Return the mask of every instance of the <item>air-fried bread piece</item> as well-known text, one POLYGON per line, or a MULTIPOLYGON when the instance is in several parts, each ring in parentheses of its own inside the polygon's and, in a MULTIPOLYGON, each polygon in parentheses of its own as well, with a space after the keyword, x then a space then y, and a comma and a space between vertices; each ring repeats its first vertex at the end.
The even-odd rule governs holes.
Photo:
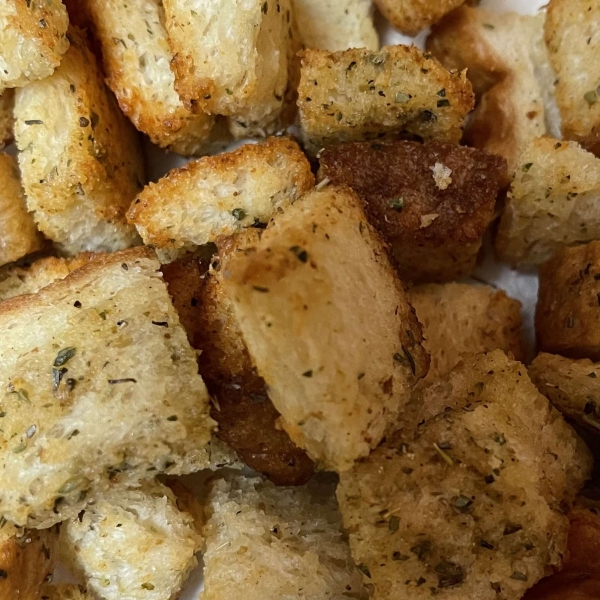
POLYGON ((300 37, 305 47, 331 51, 341 51, 351 48, 364 48, 374 51, 379 50, 379 42, 378 35, 373 22, 373 9, 371 0, 293 0, 293 11, 300 37))
POLYGON ((27 210, 26 201, 19 177, 19 172, 16 160, 8 154, 0 153, 0 266, 16 261, 26 255, 41 249, 42 245, 42 239, 36 228, 32 215, 27 210))
POLYGON ((61 61, 62 57, 69 47, 67 32, 69 21, 66 9, 61 0, 4 0, 0 6, 0 92, 6 88, 22 87, 31 82, 50 76, 61 61))
POLYGON ((41 231, 70 255, 85 251, 113 251, 133 245, 138 239, 134 229, 125 222, 125 211, 140 190, 144 180, 142 155, 135 130, 119 110, 114 99, 105 86, 95 58, 87 47, 85 36, 78 30, 70 29, 71 47, 52 76, 17 91, 15 101, 15 136, 19 151, 19 162, 28 204, 41 231))
POLYGON ((545 38, 551 62, 557 75, 555 93, 562 120, 562 131, 565 138, 577 141, 596 156, 600 156, 600 70, 598 66, 600 62, 600 2, 596 0, 551 0, 548 5, 545 26, 545 38))
POLYGON ((423 325, 424 346, 430 356, 430 367, 427 380, 437 379, 445 375, 462 359, 470 355, 499 349, 513 354, 517 360, 523 360, 525 356, 522 334, 521 303, 507 296, 505 292, 486 285, 477 285, 458 283, 428 284, 415 287, 409 290, 409 300, 415 309, 419 322, 423 325))
POLYGON ((0 96, 0 151, 9 142, 13 139, 13 125, 14 119, 13 115, 14 97, 14 92, 11 90, 5 90, 0 96))
POLYGON ((474 267, 484 234, 493 217, 496 199, 507 178, 505 161, 478 150, 435 142, 420 144, 416 142, 399 141, 395 142, 351 143, 327 148, 320 153, 320 177, 352 187, 366 203, 367 215, 391 247, 402 279, 417 281, 444 281, 467 275, 474 267))
POLYGON ((402 284, 398 279, 379 237, 366 220, 360 199, 348 189, 330 186, 310 193, 272 220, 255 245, 231 257, 223 276, 224 290, 230 299, 252 361, 267 385, 272 402, 282 416, 281 424, 296 444, 305 449, 311 458, 331 470, 343 470, 352 466, 354 460, 369 453, 388 432, 409 399, 410 391, 416 380, 426 374, 429 360, 421 345, 421 331, 402 284))
POLYGON ((342 532, 340 515, 335 498, 333 485, 314 481, 305 486, 290 488, 277 488, 267 481, 238 477, 230 479, 218 479, 212 484, 206 505, 207 523, 204 532, 206 543, 204 558, 205 566, 205 588, 203 596, 207 600, 221 600, 241 595, 248 600, 262 600, 266 598, 309 600, 320 598, 343 600, 351 598, 366 600, 369 595, 362 584, 360 575, 351 559, 347 542, 342 532))
POLYGON ((567 417, 599 434, 600 432, 600 363, 594 363, 588 359, 576 360, 541 352, 534 360, 528 369, 531 378, 538 388, 552 403, 559 410, 567 417))
POLYGON ((448 381, 432 387, 423 400, 440 408, 438 415, 425 421, 416 432, 395 435, 350 471, 341 474, 337 493, 345 527, 349 530, 352 554, 365 576, 364 581, 375 585, 375 598, 411 600, 438 597, 448 599, 517 600, 552 566, 559 566, 566 549, 568 520, 562 511, 582 486, 591 468, 591 456, 577 436, 528 379, 525 367, 498 351, 466 360, 452 372, 448 381))
POLYGON ((576 358, 588 358, 594 361, 600 361, 600 241, 595 241, 588 244, 565 248, 539 268, 539 288, 535 319, 535 327, 540 351, 576 358))
POLYGON ((201 545, 201 539, 195 531, 192 516, 178 509, 173 492, 166 486, 156 483, 147 483, 140 488, 128 490, 115 489, 102 496, 77 517, 65 523, 61 530, 61 559, 86 581, 89 590, 105 600, 119 600, 123 598, 134 600, 163 600, 176 597, 190 572, 198 564, 194 554, 201 545))
POLYGON ((315 152, 328 145, 343 142, 406 136, 456 143, 461 139, 464 118, 473 106, 473 93, 464 73, 446 71, 437 61, 413 46, 385 46, 379 53, 364 49, 351 49, 341 52, 328 52, 320 50, 307 50, 303 53, 298 103, 303 137, 309 148, 315 152))
POLYGON ((288 138, 269 138, 266 142, 259 144, 247 144, 236 150, 211 157, 206 156, 183 167, 173 170, 155 184, 149 184, 131 206, 127 216, 130 223, 135 224, 145 243, 161 249, 193 249, 214 240, 221 235, 229 235, 251 226, 256 222, 266 223, 274 213, 310 190, 315 183, 308 161, 296 143, 288 138))
POLYGON ((200 111, 195 115, 185 109, 174 88, 175 79, 170 67, 172 58, 164 22, 164 13, 161 0, 129 0, 126 4, 119 0, 85 0, 92 19, 95 37, 100 41, 104 66, 107 76, 107 84, 115 94, 122 110, 140 131, 148 135, 153 143, 184 155, 198 154, 209 139, 215 118, 200 111))
POLYGON ((452 10, 465 2, 465 0, 374 0, 382 14, 392 23, 392 25, 407 35, 414 36, 427 27, 435 23, 452 10))
POLYGON ((87 592, 85 588, 82 586, 71 584, 60 584, 56 585, 47 585, 44 589, 40 600, 94 600, 91 594, 87 592))
POLYGON ((140 248, 101 257, 34 295, 13 298, 0 304, 0 391, 0 405, 3 415, 0 442, 0 515, 19 525, 48 526, 74 516, 112 481, 134 484, 162 472, 173 474, 190 472, 207 465, 205 445, 209 440, 213 423, 208 416, 208 395, 197 370, 196 354, 191 348, 158 272, 159 264, 151 250, 140 248))
POLYGON ((496 248, 499 258, 516 266, 537 265, 547 260, 563 246, 600 239, 600 160, 574 142, 561 142, 546 136, 533 140, 519 157, 496 238, 496 248))

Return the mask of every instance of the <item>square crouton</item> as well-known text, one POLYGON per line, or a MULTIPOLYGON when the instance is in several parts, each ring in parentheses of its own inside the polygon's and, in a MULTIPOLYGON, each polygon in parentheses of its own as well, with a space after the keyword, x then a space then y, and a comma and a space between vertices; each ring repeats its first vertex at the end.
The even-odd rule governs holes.
POLYGON ((529 380, 524 366, 498 351, 468 360, 457 367, 446 382, 431 387, 423 402, 438 405, 439 414, 422 422, 417 431, 399 432, 348 472, 341 474, 338 497, 345 527, 349 530, 352 555, 364 574, 364 581, 374 585, 379 597, 391 600, 422 600, 438 594, 446 599, 517 600, 553 566, 559 567, 566 549, 568 520, 564 512, 590 473, 592 460, 587 448, 529 380))
POLYGON ((139 248, 101 257, 34 295, 18 297, 0 303, 0 376, 2 427, 0 439, 0 514, 15 524, 45 527, 74 516, 112 482, 136 483, 162 472, 177 474, 202 468, 207 462, 205 444, 209 441, 213 423, 208 415, 208 395, 197 370, 196 353, 191 349, 158 271, 160 265, 150 250, 139 248))
POLYGON ((236 477, 229 479, 218 479, 211 486, 206 504, 207 523, 204 529, 206 541, 204 558, 205 566, 205 589, 202 596, 207 600, 223 600, 241 595, 248 600, 263 600, 267 598, 294 598, 300 600, 309 600, 317 598, 352 598, 366 600, 369 595, 351 558, 347 541, 342 532, 341 520, 334 493, 334 486, 327 482, 314 481, 305 486, 282 488, 260 479, 236 477))
POLYGON ((428 284, 417 286, 409 290, 409 300, 415 309, 419 322, 423 325, 424 346, 430 356, 430 369, 426 380, 434 380, 444 376, 462 359, 473 354, 487 352, 497 349, 512 353, 517 360, 523 360, 525 356, 522 334, 521 303, 507 296, 505 292, 486 285, 477 285, 458 283, 428 284))
POLYGON ((157 483, 148 483, 139 488, 128 490, 116 488, 99 498, 76 518, 65 523, 61 530, 61 559, 85 581, 89 590, 105 600, 119 600, 123 598, 134 600, 162 600, 177 597, 190 572, 198 564, 194 554, 201 545, 201 538, 196 532, 191 515, 178 509, 175 494, 167 487, 157 483))
POLYGON ((412 385, 427 372, 428 358, 421 345, 421 330, 405 292, 386 254, 384 245, 366 220, 359 198, 348 189, 330 186, 310 193, 273 219, 256 244, 228 258, 223 275, 223 288, 230 299, 253 364, 267 385, 272 402, 281 414, 281 424, 296 444, 306 450, 311 458, 331 471, 351 468, 354 460, 369 453, 387 433, 408 401, 412 385))
POLYGON ((104 68, 107 75, 107 83, 116 96, 122 110, 140 131, 148 135, 153 143, 184 155, 198 154, 209 140, 215 118, 200 111, 194 115, 185 108, 174 88, 175 79, 170 67, 172 56, 164 23, 164 11, 160 0, 129 0, 126 4, 119 0, 86 0, 87 8, 93 20, 93 30, 101 46, 104 68))
POLYGON ((538 300, 535 317, 535 327, 540 351, 574 358, 588 358, 594 361, 600 361, 600 241, 595 241, 585 245, 564 248, 540 267, 538 300))
POLYGON ((223 235, 230 235, 256 223, 266 223, 274 213, 310 190, 315 185, 309 162, 295 142, 286 138, 270 138, 262 144, 247 144, 236 150, 211 157, 207 156, 178 169, 173 170, 155 184, 149 184, 134 202, 128 213, 129 222, 136 226, 144 242, 160 249, 177 250, 183 248, 192 250, 223 235))
POLYGON ((499 258, 515 266, 529 266, 541 264, 563 247, 600 238, 600 160, 574 142, 560 142, 547 136, 532 141, 520 155, 496 237, 496 250, 499 258))
POLYGON ((14 117, 13 113, 14 101, 14 94, 13 90, 5 90, 0 96, 0 151, 13 139, 13 129, 14 117))
POLYGON ((85 35, 74 29, 70 31, 71 47, 52 76, 17 90, 15 101, 15 137, 19 151, 19 162, 28 203, 40 230, 70 256, 85 251, 113 251, 131 246, 138 240, 135 229, 125 222, 125 212, 144 183, 143 162, 136 132, 120 111, 103 81, 104 77, 87 45, 85 35))
POLYGON ((0 6, 0 71, 0 94, 4 88, 22 87, 33 81, 39 80, 50 76, 61 61, 62 57, 69 47, 67 32, 69 21, 66 9, 63 3, 59 0, 49 2, 36 0, 4 0, 0 6))
POLYGON ((0 266, 13 262, 31 253, 41 249, 43 244, 42 239, 35 225, 33 217, 27 210, 26 201, 20 181, 17 162, 12 156, 0 152, 0 266))
POLYGON ((399 142, 349 143, 327 148, 320 153, 320 177, 336 184, 345 184, 354 189, 365 202, 367 215, 391 248, 402 279, 422 282, 445 281, 468 275, 474 267, 484 234, 493 218, 496 199, 507 178, 505 160, 478 150, 435 142, 421 144, 416 142, 398 141, 399 142))
POLYGON ((416 36, 419 32, 435 23, 452 10, 465 2, 465 0, 374 0, 382 14, 392 23, 392 25, 406 35, 412 36, 416 36))
POLYGON ((59 584, 55 585, 47 585, 44 589, 40 600, 94 600, 90 592, 89 594, 84 586, 72 584, 59 584))
POLYGON ((545 37, 551 62, 556 74, 555 94, 562 121, 562 133, 565 138, 579 142, 583 147, 600 157, 600 71, 598 67, 600 60, 600 2, 596 0, 551 0, 548 5, 545 26, 545 37))
POLYGON ((414 46, 386 46, 379 52, 362 49, 350 49, 343 52, 328 52, 320 50, 308 50, 303 53, 298 103, 302 133, 308 148, 315 153, 325 146, 341 142, 379 139, 383 137, 407 137, 456 143, 460 140, 465 116, 473 106, 473 93, 464 73, 446 71, 437 61, 414 46))
POLYGON ((567 417, 596 433, 600 433, 600 363, 594 363, 588 359, 582 359, 576 360, 541 352, 534 360, 528 369, 531 378, 538 388, 551 402, 557 409, 567 417))

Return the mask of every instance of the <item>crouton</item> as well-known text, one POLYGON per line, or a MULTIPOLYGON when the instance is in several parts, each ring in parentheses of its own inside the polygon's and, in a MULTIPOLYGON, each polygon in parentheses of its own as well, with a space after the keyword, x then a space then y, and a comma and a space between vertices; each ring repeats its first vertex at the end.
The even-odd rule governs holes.
POLYGON ((574 142, 560 142, 547 136, 532 141, 520 155, 496 237, 496 250, 499 258, 516 266, 526 266, 537 265, 551 258, 553 254, 565 246, 600 239, 600 160, 574 142))
POLYGON ((514 170, 519 155, 525 145, 535 138, 547 134, 560 138, 559 116, 553 96, 554 76, 543 39, 544 13, 533 16, 510 13, 499 14, 463 5, 443 18, 432 30, 426 44, 427 49, 448 69, 468 69, 468 76, 477 95, 478 103, 465 133, 465 139, 468 144, 506 157, 510 171, 514 170))
POLYGON ((28 213, 25 198, 19 177, 18 167, 15 159, 7 154, 0 152, 0 266, 16 261, 26 255, 41 249, 42 245, 42 240, 36 228, 32 215, 28 213))
POLYGON ((398 433, 347 472, 341 474, 337 493, 345 527, 349 530, 352 555, 364 574, 364 581, 375 585, 376 597, 407 600, 428 598, 438 594, 449 599, 477 598, 483 600, 517 600, 552 566, 559 567, 566 548, 568 520, 564 512, 591 471, 591 457, 584 444, 528 379, 525 367, 498 350, 462 362, 442 384, 432 386, 423 401, 439 406, 439 414, 421 424, 417 431, 398 433))
POLYGON ((29 209, 33 212, 39 229, 69 255, 85 251, 113 251, 133 245, 138 239, 134 228, 125 222, 125 212, 143 184, 143 160, 135 131, 122 114, 105 86, 94 57, 87 47, 84 35, 79 30, 71 29, 71 47, 52 76, 17 91, 15 101, 15 137, 19 151, 19 162, 29 209))
POLYGON ((47 585, 44 589, 40 600, 94 600, 92 596, 87 591, 83 586, 71 584, 61 584, 57 585, 47 585))
POLYGON ((421 330, 402 285, 396 275, 377 234, 367 222, 359 198, 348 189, 330 186, 310 193, 272 220, 255 244, 229 258, 223 276, 223 288, 229 298, 253 364, 266 383, 272 403, 281 414, 281 424, 296 445, 305 449, 311 458, 331 470, 343 470, 352 466, 354 460, 369 453, 387 433, 409 398, 411 386, 427 372, 428 358, 421 345, 421 330))
POLYGON ((600 2, 596 0, 551 0, 548 5, 545 26, 545 38, 551 62, 557 76, 556 81, 555 93, 562 120, 562 133, 566 139, 578 141, 584 148, 600 157, 600 70, 598 66, 600 62, 600 2))
POLYGON ((421 144, 414 142, 399 142, 351 143, 327 148, 320 153, 320 177, 352 187, 365 202, 367 215, 390 246, 402 279, 409 281, 445 281, 468 275, 474 267, 484 234, 493 217, 497 195, 507 180, 505 160, 478 150, 435 142, 421 144))
POLYGON ((232 234, 257 223, 266 223, 274 213, 313 188, 314 180, 308 161, 295 142, 286 138, 271 138, 261 144, 247 144, 236 150, 211 157, 207 156, 178 169, 173 170, 155 184, 149 184, 131 206, 127 216, 130 223, 136 226, 145 243, 161 249, 177 250, 182 248, 190 250, 214 240, 219 236, 232 234))
POLYGON ((391 22, 394 27, 398 29, 403 33, 410 36, 416 36, 419 32, 440 20, 444 15, 465 2, 465 0, 374 0, 383 15, 391 22))
POLYGON ((534 360, 529 368, 529 375, 538 388, 551 402, 555 407, 567 417, 596 433, 600 432, 600 363, 594 363, 588 359, 575 360, 541 352, 534 360))
POLYGON ((209 113, 233 116, 243 127, 265 129, 269 134, 276 128, 288 82, 288 56, 287 49, 292 33, 290 25, 291 9, 290 0, 273 0, 269 3, 262 0, 220 0, 216 2, 205 0, 164 0, 166 23, 173 59, 172 65, 175 75, 175 88, 189 110, 203 110, 209 113))
POLYGON ((210 414, 218 424, 217 436, 235 450, 244 463, 256 471, 265 474, 278 485, 298 485, 306 482, 313 474, 313 464, 304 451, 295 446, 287 433, 278 427, 279 413, 272 404, 264 381, 253 366, 230 301, 223 289, 222 273, 226 271, 229 255, 244 251, 244 247, 257 241, 258 231, 249 228, 247 232, 220 242, 219 271, 213 270, 207 275, 208 261, 199 261, 196 256, 190 255, 162 267, 169 291, 192 346, 201 352, 199 370, 214 401, 210 414))
POLYGON ((595 241, 585 245, 565 248, 540 267, 538 300, 535 317, 535 327, 540 351, 574 358, 588 358, 594 361, 600 361, 600 241, 595 241))
POLYGON ((102 496, 93 504, 89 506, 76 518, 65 523, 61 530, 61 558, 71 569, 85 580, 90 591, 107 600, 131 599, 162 600, 177 596, 190 572, 198 564, 194 554, 201 545, 201 540, 194 529, 192 517, 177 508, 175 496, 169 488, 157 483, 147 483, 140 488, 128 490, 114 490, 102 496))
POLYGON ((409 300, 415 309, 419 322, 423 325, 424 346, 430 356, 430 369, 426 379, 431 380, 444 376, 462 359, 470 355, 500 349, 513 354, 517 360, 524 360, 525 356, 522 334, 521 303, 507 296, 504 291, 498 290, 486 285, 473 285, 458 283, 428 284, 414 287, 409 292, 409 300))
POLYGON ((0 96, 0 150, 4 148, 13 138, 13 125, 14 119, 13 114, 14 98, 14 94, 13 90, 5 90, 0 96))
POLYGON ((52 2, 38 0, 4 0, 0 8, 0 92, 6 88, 22 87, 33 81, 43 79, 51 75, 61 61, 62 57, 69 48, 69 40, 67 36, 69 21, 65 5, 59 0, 52 2))
POLYGON ((414 47, 400 46, 385 46, 379 53, 363 49, 352 49, 341 52, 328 52, 320 50, 308 50, 303 53, 298 103, 303 137, 309 150, 316 152, 325 146, 336 143, 393 137, 415 137, 427 140, 434 138, 441 142, 457 143, 461 139, 463 119, 473 106, 473 93, 464 73, 446 71, 438 62, 414 47))
POLYGON ((215 118, 200 111, 195 115, 185 109, 174 88, 174 75, 171 70, 170 63, 173 57, 168 46, 162 3, 158 0, 135 0, 124 3, 119 0, 86 0, 88 9, 93 20, 93 30, 101 45, 104 68, 107 75, 107 84, 115 94, 122 110, 140 131, 147 134, 153 143, 184 155, 199 154, 203 146, 209 139, 215 118))
POLYGON ((0 401, 3 416, 0 440, 0 514, 17 525, 45 527, 74 516, 112 482, 133 484, 162 472, 173 474, 191 472, 207 465, 205 445, 209 440, 213 423, 208 415, 208 395, 197 370, 196 354, 190 347, 158 272, 159 264, 151 250, 139 248, 101 257, 33 295, 12 298, 0 304, 0 388, 4 394, 0 401))
POLYGON ((206 506, 207 524, 204 530, 206 541, 204 558, 205 566, 205 588, 203 596, 207 600, 220 600, 241 595, 248 600, 262 600, 266 598, 295 598, 299 600, 308 600, 316 598, 349 598, 368 599, 368 593, 362 584, 360 575, 351 559, 347 542, 342 532, 339 512, 334 494, 334 485, 314 481, 303 487, 278 488, 269 482, 241 477, 228 479, 218 479, 211 486, 206 506))
POLYGON ((345 50, 349 48, 364 48, 376 52, 379 48, 378 35, 373 22, 373 9, 371 0, 294 0, 293 5, 294 18, 297 25, 300 37, 305 47, 335 52, 345 50))
POLYGON ((39 600, 43 587, 53 572, 58 552, 58 532, 57 528, 42 530, 25 530, 18 535, 0 543, 0 600, 39 600))

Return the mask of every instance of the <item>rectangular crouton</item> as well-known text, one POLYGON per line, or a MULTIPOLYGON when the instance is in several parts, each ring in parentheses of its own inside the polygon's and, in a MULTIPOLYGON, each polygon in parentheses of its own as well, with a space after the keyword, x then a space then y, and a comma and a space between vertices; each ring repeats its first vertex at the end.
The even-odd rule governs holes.
POLYGON ((26 201, 19 177, 19 172, 16 160, 8 154, 0 153, 0 266, 13 262, 31 253, 41 249, 42 245, 42 239, 36 228, 33 217, 27 210, 26 201))
POLYGON ((396 28, 406 35, 412 36, 416 36, 419 32, 435 23, 452 10, 465 2, 465 0, 374 0, 381 12, 391 23, 396 28))
POLYGON ((207 156, 178 169, 173 170, 155 184, 149 184, 134 202, 128 213, 128 221, 136 226, 145 243, 161 249, 177 250, 183 248, 192 250, 196 247, 213 241, 221 235, 230 235, 256 223, 266 223, 274 213, 310 190, 315 183, 308 161, 296 143, 286 138, 271 138, 261 144, 247 144, 236 150, 211 157, 207 156))
POLYGON ((318 50, 308 50, 303 53, 298 103, 303 137, 309 148, 315 153, 327 144, 402 136, 428 140, 434 138, 438 141, 456 143, 461 139, 464 118, 473 106, 473 93, 464 73, 450 73, 435 60, 414 47, 400 46, 386 46, 379 52, 362 49, 352 49, 341 52, 329 52, 318 50))
POLYGON ((540 266, 538 300, 535 317, 535 327, 540 351, 575 358, 588 358, 594 361, 600 361, 600 241, 595 241, 586 245, 576 246, 563 249, 547 262, 540 266))
POLYGON ((160 0, 131 0, 124 4, 121 0, 86 0, 87 8, 93 20, 93 30, 101 46, 104 68, 107 75, 107 84, 115 94, 121 108, 139 130, 148 135, 153 143, 184 155, 198 154, 209 139, 215 118, 200 111, 194 114, 185 109, 174 88, 175 79, 170 67, 172 56, 164 23, 164 11, 160 0))
POLYGON ((309 194, 272 220, 255 244, 227 260, 222 284, 231 302, 253 364, 267 385, 272 402, 281 415, 281 424, 296 444, 306 450, 311 458, 331 471, 351 468, 354 460, 369 453, 387 433, 409 398, 411 386, 427 372, 428 358, 421 345, 420 327, 379 237, 367 222, 359 198, 347 188, 327 187, 309 194))
POLYGON ((0 94, 4 88, 22 87, 33 81, 39 80, 50 76, 61 61, 62 57, 69 47, 67 32, 69 21, 65 5, 59 0, 49 2, 40 0, 3 0, 0 7, 0 94))
POLYGON ((462 362, 450 375, 448 381, 431 387, 423 402, 438 405, 440 414, 421 423, 417 431, 400 432, 339 478, 338 497, 345 527, 349 530, 352 554, 364 574, 364 581, 374 585, 379 597, 391 600, 422 600, 438 594, 446 599, 517 600, 553 566, 559 567, 566 550, 568 518, 563 514, 591 471, 591 456, 583 443, 528 379, 525 367, 498 351, 462 362))
POLYGON ((84 586, 72 584, 60 584, 56 585, 47 585, 44 589, 40 600, 94 600, 91 594, 87 592, 84 586))
POLYGON ((13 128, 14 118, 13 114, 14 100, 14 94, 13 90, 5 90, 0 96, 0 151, 13 139, 13 128))
POLYGON ((423 326, 424 346, 430 356, 430 369, 426 380, 434 380, 444 376, 462 359, 473 354, 487 352, 497 349, 512 353, 517 360, 524 360, 525 356, 522 334, 521 303, 507 296, 504 292, 485 285, 474 285, 458 283, 428 284, 415 287, 409 290, 409 300, 415 309, 418 320, 423 326))
POLYGON ((53 75, 17 91, 15 101, 15 137, 19 151, 19 163, 29 206, 41 231, 69 255, 85 251, 113 251, 133 245, 138 240, 134 228, 125 222, 125 212, 144 182, 143 161, 136 132, 119 110, 114 99, 105 86, 95 58, 88 48, 84 34, 73 28, 70 32, 71 46, 53 75))
POLYGON ((600 26, 600 2, 596 0, 551 0, 548 5, 545 26, 545 38, 551 62, 556 74, 555 94, 562 120, 562 133, 565 138, 579 142, 583 147, 600 157, 600 67, 600 26))
POLYGON ((329 147, 320 153, 320 177, 336 184, 346 184, 353 188, 365 202, 367 215, 389 245, 403 280, 420 281, 445 281, 468 275, 474 267, 484 234, 493 218, 496 199, 506 179, 506 164, 502 159, 474 149, 434 142, 422 144, 416 142, 401 141, 397 142, 352 143, 329 147))
POLYGON ((18 525, 45 527, 74 516, 112 482, 136 483, 162 472, 177 474, 200 469, 207 463, 205 448, 213 423, 208 415, 208 395, 197 370, 196 355, 189 345, 158 271, 159 265, 151 250, 139 248, 101 257, 34 295, 18 297, 0 303, 0 379, 2 422, 0 441, 0 515, 18 525))
POLYGON ((515 266, 525 266, 538 265, 551 258, 553 254, 565 246, 600 239, 600 160, 574 142, 560 142, 550 137, 541 137, 532 141, 519 156, 496 238, 496 250, 499 258, 515 266))
POLYGON ((282 488, 256 478, 235 477, 227 480, 218 478, 211 486, 206 503, 207 524, 204 529, 206 541, 204 558, 205 566, 205 589, 202 597, 208 600, 222 600, 242 595, 248 600, 263 600, 267 598, 294 598, 300 600, 309 600, 317 598, 352 598, 366 600, 369 596, 361 581, 360 574, 351 559, 347 542, 342 532, 339 512, 334 494, 334 486, 326 482, 314 481, 306 486, 282 488))

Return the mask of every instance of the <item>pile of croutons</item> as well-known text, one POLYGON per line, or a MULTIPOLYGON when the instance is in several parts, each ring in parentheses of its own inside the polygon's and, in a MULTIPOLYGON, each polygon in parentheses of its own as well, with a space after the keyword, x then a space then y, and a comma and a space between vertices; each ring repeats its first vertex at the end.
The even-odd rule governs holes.
POLYGON ((375 0, 378 10, 399 30, 412 36, 430 27, 424 50, 402 45, 380 47, 371 0, 0 0, 0 146, 9 150, 0 154, 0 600, 174 600, 203 579, 205 600, 428 600, 591 600, 600 597, 600 471, 600 351, 600 0, 553 0, 535 16, 491 12, 465 0, 375 0), (484 250, 484 237, 498 263, 540 274, 535 326, 537 356, 532 355, 518 300, 471 276, 484 250), (148 183, 143 152, 150 144, 195 160, 148 183), (74 583, 54 576, 58 561, 74 583))

